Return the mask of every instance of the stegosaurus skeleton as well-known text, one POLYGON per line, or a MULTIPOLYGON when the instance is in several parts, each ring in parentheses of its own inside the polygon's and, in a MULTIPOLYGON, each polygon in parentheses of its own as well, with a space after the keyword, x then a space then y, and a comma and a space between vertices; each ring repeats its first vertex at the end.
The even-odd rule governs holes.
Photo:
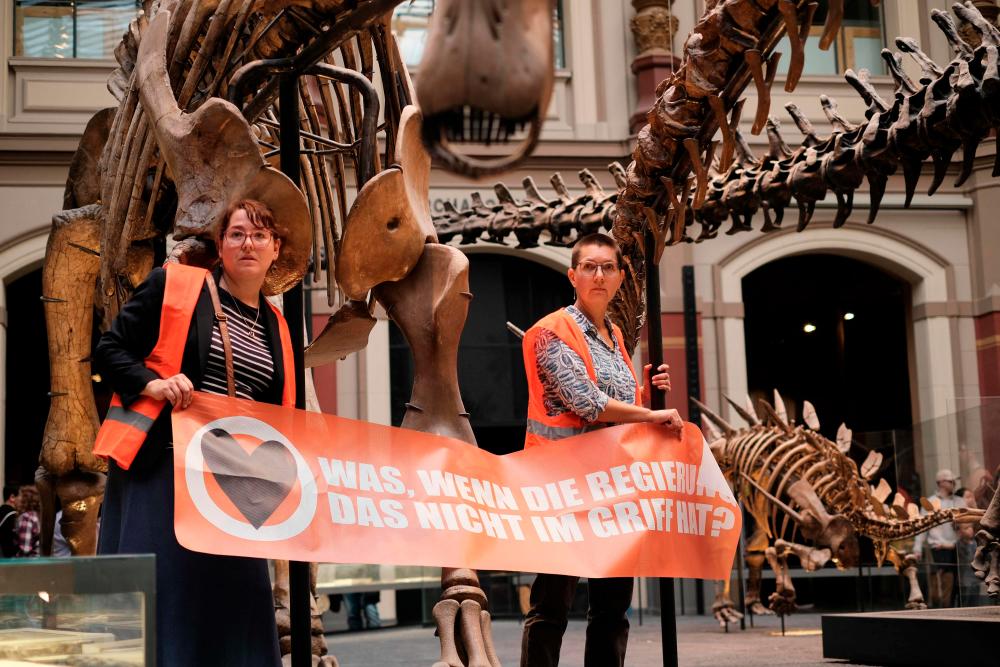
MULTIPOLYGON (((797 555, 806 570, 815 570, 831 560, 840 568, 857 567, 859 556, 857 535, 873 540, 878 564, 888 559, 909 581, 911 588, 907 608, 926 607, 916 579, 915 559, 892 545, 947 522, 977 522, 983 511, 960 508, 942 510, 937 502, 921 497, 919 506, 898 493, 886 504, 893 492, 884 478, 872 485, 883 464, 882 454, 872 451, 860 467, 847 455, 851 445, 851 430, 842 424, 834 443, 819 434, 819 419, 808 400, 802 409, 806 424, 792 425, 788 420, 781 397, 776 391, 774 406, 763 400, 758 403, 766 416, 762 421, 749 403, 745 409, 729 399, 730 404, 748 425, 738 429, 698 401, 711 450, 741 501, 754 520, 755 529, 747 544, 746 559, 750 569, 747 604, 755 613, 765 612, 760 603, 760 574, 765 557, 776 572, 777 590, 770 598, 770 609, 783 614, 795 609, 795 592, 785 563, 789 554, 797 555), (808 540, 809 545, 795 544, 797 534, 808 540)), ((732 605, 724 591, 718 594, 714 610, 720 621, 733 619, 732 605)))

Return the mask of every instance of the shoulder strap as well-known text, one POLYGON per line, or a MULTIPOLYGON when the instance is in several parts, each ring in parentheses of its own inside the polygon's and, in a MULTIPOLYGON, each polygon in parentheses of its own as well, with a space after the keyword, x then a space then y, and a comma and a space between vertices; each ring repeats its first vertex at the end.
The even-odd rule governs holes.
POLYGON ((223 311, 213 276, 209 273, 204 278, 210 294, 215 312, 215 318, 219 322, 220 334, 223 346, 225 361, 227 388, 228 395, 231 397, 236 397, 233 360, 231 343, 228 331, 228 317, 223 311))

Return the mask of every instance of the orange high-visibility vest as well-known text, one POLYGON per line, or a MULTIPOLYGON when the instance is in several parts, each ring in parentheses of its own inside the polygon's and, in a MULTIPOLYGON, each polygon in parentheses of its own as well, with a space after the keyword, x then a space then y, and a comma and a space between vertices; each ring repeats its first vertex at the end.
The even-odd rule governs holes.
MULTIPOLYGON (((546 329, 552 332, 583 359, 590 379, 596 382, 596 374, 585 335, 572 316, 563 308, 542 318, 526 332, 522 342, 522 349, 529 390, 529 397, 527 417, 528 422, 524 448, 554 441, 580 433, 588 423, 571 411, 554 416, 547 415, 544 403, 544 388, 539 378, 537 358, 535 352, 535 342, 541 330, 546 329)), ((625 347, 622 333, 618 327, 612 324, 612 333, 636 384, 635 405, 642 405, 641 392, 642 388, 625 347)))
MULTIPOLYGON (((190 326, 201 291, 209 272, 201 268, 172 263, 165 265, 166 276, 158 339, 154 348, 143 364, 162 378, 168 378, 179 373, 190 326)), ((93 450, 96 456, 113 458, 121 468, 128 469, 167 402, 142 395, 128 407, 124 407, 119 396, 114 393, 108 413, 97 435, 93 450)), ((282 394, 282 406, 295 407, 295 377, 290 334, 286 322, 277 309, 267 302, 277 316, 284 368, 284 384, 282 394)))

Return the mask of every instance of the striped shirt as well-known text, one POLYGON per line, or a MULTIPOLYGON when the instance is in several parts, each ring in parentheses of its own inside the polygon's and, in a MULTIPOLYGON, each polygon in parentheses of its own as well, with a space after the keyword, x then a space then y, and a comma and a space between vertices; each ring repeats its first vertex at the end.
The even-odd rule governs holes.
MULTIPOLYGON (((236 397, 261 401, 274 376, 274 366, 262 313, 243 303, 237 304, 233 296, 220 287, 218 291, 222 308, 228 319, 228 330, 232 348, 236 397)), ((205 392, 224 395, 228 395, 224 351, 218 320, 213 323, 211 346, 201 388, 205 392)))

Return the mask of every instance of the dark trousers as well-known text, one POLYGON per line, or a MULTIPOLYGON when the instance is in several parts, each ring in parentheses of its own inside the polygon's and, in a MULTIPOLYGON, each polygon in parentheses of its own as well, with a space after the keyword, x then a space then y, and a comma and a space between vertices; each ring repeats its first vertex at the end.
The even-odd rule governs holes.
MULTIPOLYGON (((562 639, 567 626, 567 617, 574 598, 578 577, 547 574, 538 574, 531 588, 530 609, 525 620, 522 641, 521 667, 553 667, 558 666, 562 639)), ((625 615, 631 603, 634 580, 630 578, 588 579, 589 597, 584 665, 588 667, 622 667, 624 663, 630 623, 625 615)))

